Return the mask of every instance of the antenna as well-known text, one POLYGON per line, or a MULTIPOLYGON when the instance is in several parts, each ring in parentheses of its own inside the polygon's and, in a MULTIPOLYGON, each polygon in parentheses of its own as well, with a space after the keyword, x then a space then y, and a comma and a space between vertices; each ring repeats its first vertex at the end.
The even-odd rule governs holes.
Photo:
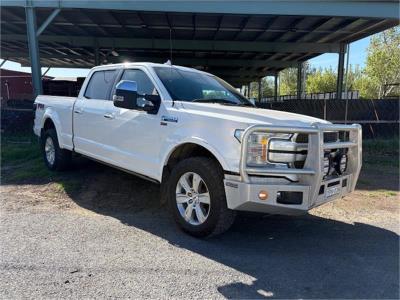
POLYGON ((170 33, 169 37, 170 47, 170 60, 172 66, 172 60, 173 62, 172 57, 172 29, 170 25, 169 29, 170 33))
MULTIPOLYGON (((169 33, 170 50, 170 58, 168 62, 167 61, 167 65, 169 61, 170 69, 170 79, 172 79, 172 63, 173 65, 172 60, 172 29, 170 25, 169 27, 169 31, 170 35, 169 33)), ((175 103, 174 98, 172 98, 172 107, 174 107, 175 103)))

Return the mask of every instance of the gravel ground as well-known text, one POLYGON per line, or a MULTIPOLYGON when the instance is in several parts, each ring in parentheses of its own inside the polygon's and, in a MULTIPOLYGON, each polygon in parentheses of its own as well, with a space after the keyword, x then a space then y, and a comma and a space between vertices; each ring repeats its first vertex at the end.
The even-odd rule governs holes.
POLYGON ((194 239, 184 234, 174 225, 164 207, 160 205, 158 186, 97 164, 83 165, 83 171, 72 170, 70 175, 82 177, 79 188, 60 189, 56 182, 27 181, 16 184, 4 183, 1 187, 1 212, 0 295, 1 299, 18 298, 128 298, 285 298, 399 298, 399 199, 397 170, 377 170, 370 168, 364 171, 359 189, 353 195, 313 210, 309 215, 298 217, 273 216, 241 214, 229 232, 221 236, 205 240, 194 239))

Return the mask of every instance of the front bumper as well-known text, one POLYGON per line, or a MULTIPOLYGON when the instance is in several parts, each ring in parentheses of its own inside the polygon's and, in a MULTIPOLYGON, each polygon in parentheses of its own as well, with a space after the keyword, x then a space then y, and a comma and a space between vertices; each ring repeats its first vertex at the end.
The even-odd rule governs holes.
POLYGON ((240 176, 226 175, 224 182, 228 209, 250 211, 277 214, 285 214, 290 215, 301 214, 317 206, 344 196, 354 191, 361 167, 361 144, 361 127, 357 125, 345 125, 313 124, 313 127, 296 127, 252 126, 243 133, 240 169, 240 176), (292 133, 303 133, 309 135, 306 161, 302 169, 265 167, 251 168, 247 167, 247 140, 252 132, 267 132, 292 133), (324 180, 323 169, 323 162, 324 154, 327 149, 343 149, 347 149, 348 165, 346 172, 339 177, 324 180), (324 143, 324 133, 333 131, 343 131, 349 133, 349 141, 324 143), (297 196, 295 203, 288 204, 283 195, 293 195, 297 196), (299 179, 295 182, 286 181, 283 177, 295 175, 299 179), (266 199, 260 200, 259 195, 261 190, 268 195, 266 199))

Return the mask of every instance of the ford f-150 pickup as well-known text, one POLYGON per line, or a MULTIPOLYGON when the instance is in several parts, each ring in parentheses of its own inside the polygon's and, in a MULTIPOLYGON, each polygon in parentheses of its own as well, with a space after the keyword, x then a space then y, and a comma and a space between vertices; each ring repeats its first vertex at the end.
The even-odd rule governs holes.
POLYGON ((165 64, 141 63, 130 63, 94 67, 84 82, 78 97, 38 96, 35 101, 34 133, 40 137, 44 161, 49 169, 58 171, 67 167, 73 152, 126 171, 161 184, 161 195, 168 203, 174 218, 184 231, 194 236, 203 237, 221 233, 230 227, 237 211, 250 211, 277 214, 295 215, 306 212, 312 208, 343 196, 354 191, 361 167, 361 128, 358 124, 348 125, 332 124, 326 121, 307 116, 285 112, 257 108, 234 88, 221 79, 208 73, 189 68, 165 64))

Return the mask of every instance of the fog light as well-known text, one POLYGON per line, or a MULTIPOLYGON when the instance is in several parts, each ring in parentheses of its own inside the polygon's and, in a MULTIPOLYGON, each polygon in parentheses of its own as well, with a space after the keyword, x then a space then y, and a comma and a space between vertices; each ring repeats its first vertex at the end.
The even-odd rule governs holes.
POLYGON ((327 176, 329 174, 330 168, 331 162, 330 164, 330 159, 329 155, 325 155, 324 157, 323 164, 323 172, 324 176, 327 176))
POLYGON ((346 171, 347 167, 347 155, 345 154, 340 157, 339 166, 339 170, 340 174, 342 174, 346 171))
POLYGON ((267 200, 268 196, 268 192, 267 191, 263 191, 263 190, 259 192, 258 196, 260 200, 267 200))

